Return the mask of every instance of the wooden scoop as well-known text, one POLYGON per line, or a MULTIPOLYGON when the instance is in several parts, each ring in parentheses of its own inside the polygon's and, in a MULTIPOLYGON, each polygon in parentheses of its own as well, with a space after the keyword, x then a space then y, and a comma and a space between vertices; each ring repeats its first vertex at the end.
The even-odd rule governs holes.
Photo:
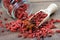
POLYGON ((30 18, 28 19, 30 20, 38 13, 41 11, 45 13, 46 14, 48 15, 42 20, 38 26, 39 26, 45 22, 50 16, 51 14, 55 12, 58 8, 56 4, 54 3, 53 3, 49 5, 47 9, 41 10, 37 12, 30 18))

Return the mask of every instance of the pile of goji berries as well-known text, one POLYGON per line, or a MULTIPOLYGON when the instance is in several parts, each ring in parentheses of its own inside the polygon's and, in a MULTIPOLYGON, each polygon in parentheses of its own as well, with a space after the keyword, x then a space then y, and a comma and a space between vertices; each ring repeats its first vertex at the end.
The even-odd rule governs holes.
MULTIPOLYGON (((3 4, 4 6, 8 11, 9 12, 10 16, 13 9, 14 9, 15 6, 14 5, 15 5, 15 3, 19 3, 19 2, 22 2, 22 0, 14 0, 14 1, 13 0, 3 0, 3 4), (13 1, 13 3, 11 3, 13 1)), ((23 11, 24 13, 20 13, 21 14, 23 15, 24 13, 27 13, 25 12, 27 10, 27 8, 28 7, 27 4, 25 4, 23 3, 23 4, 21 3, 22 4, 21 6, 20 5, 18 9, 16 9, 17 12, 16 13, 18 14, 16 16, 19 15, 19 12, 18 11, 23 11), (19 10, 17 11, 17 10, 19 10)))
MULTIPOLYGON (((19 37, 24 37, 24 38, 33 38, 36 37, 40 39, 41 37, 46 37, 49 36, 49 37, 52 36, 54 34, 54 31, 52 29, 57 28, 55 27, 54 23, 56 23, 56 22, 60 22, 60 20, 54 20, 54 19, 51 19, 50 21, 47 21, 40 26, 39 26, 40 27, 36 26, 37 23, 36 23, 36 21, 32 21, 32 22, 26 19, 26 20, 20 20, 20 19, 18 19, 16 21, 13 21, 9 23, 6 23, 6 28, 7 28, 7 30, 13 31, 12 32, 16 32, 16 31, 19 31, 20 32, 19 35, 18 35, 19 37), (35 23, 32 23, 32 22, 35 22, 35 23), (38 27, 37 29, 36 27, 38 27), (35 24, 36 23, 36 24, 35 24)), ((60 30, 56 30, 57 33, 60 33, 60 30)), ((45 19, 42 16, 41 18, 45 19)), ((46 17, 47 15, 45 16, 46 17)), ((36 19, 33 19, 36 20, 36 19)), ((39 13, 38 13, 39 14, 39 13)), ((44 15, 45 15, 45 14, 44 15)), ((42 15, 43 16, 43 15, 42 15)), ((38 17, 39 18, 39 17, 38 17)), ((38 21, 39 22, 39 21, 38 21)))
POLYGON ((18 7, 15 11, 15 17, 19 19, 24 19, 28 18, 28 13, 26 11, 28 7, 28 5, 26 4, 21 5, 19 8, 18 7))
POLYGON ((13 5, 10 4, 10 0, 3 0, 3 4, 6 9, 7 9, 11 16, 12 8, 13 10, 13 5))
POLYGON ((9 9, 9 7, 11 7, 17 2, 22 2, 22 0, 3 0, 3 4, 5 8, 9 9), (12 3, 12 1, 13 1, 13 2, 12 3))
POLYGON ((44 13, 44 12, 41 11, 39 12, 35 15, 33 17, 31 20, 32 23, 34 24, 36 24, 36 26, 40 26, 39 25, 41 22, 42 20, 43 22, 44 18, 45 18, 49 15, 44 13), (34 22, 35 22, 36 23, 34 23, 34 22))
MULTIPOLYGON (((18 31, 20 32, 19 35, 18 35, 19 37, 24 37, 24 38, 33 38, 36 37, 40 39, 42 37, 52 36, 54 34, 54 31, 52 29, 57 28, 55 27, 54 23, 56 23, 56 22, 60 22, 60 20, 54 20, 54 19, 51 19, 50 21, 47 21, 40 26, 38 27, 39 24, 44 18, 47 17, 47 14, 44 13, 44 12, 40 12, 35 15, 33 14, 33 15, 28 16, 28 13, 26 11, 28 7, 27 4, 24 4, 22 5, 18 8, 15 11, 15 17, 18 18, 17 20, 14 21, 11 21, 11 22, 5 24, 6 28, 8 30, 12 31, 12 32, 17 32, 18 31), (32 16, 34 17, 31 20, 28 20, 32 16), (34 15, 34 16, 33 16, 34 15)), ((6 1, 6 0, 4 0, 4 5, 8 10, 11 13, 12 10, 13 8, 13 5, 11 5, 9 0, 6 1)), ((60 33, 60 30, 56 30, 57 33, 60 33)), ((0 25, 2 24, 2 21, 0 21, 0 25)), ((5 18, 5 20, 8 20, 5 18)), ((17 2, 17 1, 16 1, 17 2)))
MULTIPOLYGON (((43 12, 37 13, 37 15, 34 16, 30 21, 28 20, 29 18, 35 14, 29 16, 28 19, 22 20, 21 19, 18 19, 14 21, 11 21, 11 22, 5 24, 7 30, 13 31, 12 32, 16 32, 19 31, 19 35, 18 35, 19 37, 24 37, 24 38, 34 38, 34 37, 37 37, 39 40, 42 37, 52 36, 54 34, 54 31, 52 29, 57 28, 55 27, 54 23, 56 23, 56 22, 60 22, 60 20, 54 20, 54 19, 51 19, 50 21, 47 21, 40 26, 39 27, 37 26, 36 20, 37 22, 41 22, 39 20, 37 20, 39 18, 41 19, 42 18, 42 21, 47 15, 44 14, 43 12), (40 17, 38 16, 37 15, 39 14, 40 15, 40 17), (42 16, 44 16, 43 18, 42 16), (34 19, 35 17, 36 19, 34 19), (38 27, 37 29, 36 27, 38 27), (41 16, 41 15, 43 15, 41 16), (33 19, 33 21, 32 20, 33 19), (33 23, 33 22, 35 22, 33 23), (35 20, 35 21, 34 20, 35 20)), ((0 20, 0 25, 2 27, 3 26, 2 21, 0 20)), ((60 33, 60 30, 56 30, 57 33, 60 33)), ((5 18, 5 20, 8 20, 5 18)), ((2 30, 2 32, 5 32, 2 30)))
POLYGON ((12 2, 5 0, 3 0, 4 5, 8 10, 10 16, 13 9, 14 9, 14 13, 16 18, 20 19, 24 19, 28 18, 28 13, 26 11, 28 8, 28 4, 24 4, 24 3, 17 8, 15 10, 14 8, 14 4, 19 1, 20 2, 23 0, 18 1, 20 0, 14 0, 15 3, 13 4, 10 3, 12 2))

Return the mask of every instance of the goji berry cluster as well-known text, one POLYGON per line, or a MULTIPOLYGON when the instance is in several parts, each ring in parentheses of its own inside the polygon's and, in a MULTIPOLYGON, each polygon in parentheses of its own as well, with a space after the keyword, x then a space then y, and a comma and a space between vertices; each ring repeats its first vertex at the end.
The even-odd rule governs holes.
MULTIPOLYGON (((16 32, 16 31, 19 31, 20 32, 19 35, 18 35, 19 37, 24 37, 24 38, 33 38, 36 37, 40 39, 42 37, 52 36, 54 34, 54 31, 52 29, 56 28, 54 24, 55 22, 60 22, 60 20, 54 20, 54 19, 51 19, 50 21, 47 21, 42 24, 41 26, 38 27, 39 24, 41 21, 43 21, 44 18, 47 17, 47 14, 45 14, 44 12, 41 11, 41 12, 38 13, 36 15, 33 14, 33 15, 28 16, 28 13, 26 11, 28 7, 27 4, 24 4, 19 7, 16 10, 14 10, 15 11, 15 17, 19 19, 16 20, 15 21, 11 21, 11 22, 5 24, 6 27, 7 28, 7 30, 13 31, 12 32, 16 32), (28 20, 30 17, 33 16, 33 18, 31 20, 28 20), (38 27, 38 28, 37 28, 38 27)), ((6 0, 3 0, 4 4, 5 7, 8 9, 9 12, 10 12, 10 15, 11 15, 11 12, 13 8, 13 5, 15 2, 20 2, 18 0, 15 0, 15 2, 11 5, 9 0, 6 1, 6 0)), ((2 26, 2 21, 0 20, 0 26, 2 26)), ((57 33, 60 33, 60 30, 56 30, 57 33)), ((8 20, 6 18, 4 20, 8 20)))
POLYGON ((13 32, 20 31, 20 34, 17 36, 21 37, 24 36, 22 37, 27 38, 28 36, 28 38, 41 37, 52 36, 54 33, 55 32, 51 29, 56 28, 54 25, 54 23, 57 21, 55 20, 51 19, 53 20, 48 21, 43 24, 38 28, 33 27, 36 25, 30 24, 30 22, 26 20, 25 21, 17 20, 16 22, 14 21, 6 24, 6 28, 11 31, 13 32), (30 26, 33 26, 32 29, 29 29, 30 26), (26 28, 26 25, 30 25, 28 26, 26 28), (24 25, 24 23, 25 23, 25 24, 24 25))
MULTIPOLYGON (((7 8, 9 13, 11 13, 9 15, 11 15, 12 10, 13 10, 15 6, 13 5, 17 2, 18 3, 23 1, 21 0, 15 0, 13 1, 15 2, 11 3, 12 0, 3 0, 3 4, 5 8, 7 8)), ((28 13, 24 12, 26 11, 28 7, 26 3, 25 5, 24 3, 18 7, 15 11, 16 11, 15 14, 16 17, 19 18, 23 15, 27 16, 26 15, 28 13), (22 11, 22 12, 21 13, 21 11, 22 11), (20 16, 20 14, 21 14, 21 15, 20 16), (25 13, 26 13, 26 14, 25 14, 25 13)))
MULTIPOLYGON (((56 22, 60 22, 60 20, 56 20, 52 19, 49 21, 47 21, 40 26, 38 27, 37 24, 39 23, 36 23, 41 21, 36 19, 40 18, 41 19, 42 18, 41 22, 47 15, 46 13, 46 15, 42 12, 40 12, 35 15, 34 14, 29 16, 28 18, 29 18, 34 15, 34 17, 30 20, 26 19, 24 20, 18 19, 5 24, 6 25, 6 29, 12 31, 10 32, 15 32, 19 31, 20 32, 18 36, 18 37, 31 38, 37 37, 39 39, 42 37, 47 37, 47 36, 51 37, 54 33, 54 31, 52 29, 56 28, 54 24, 56 22), (38 28, 36 28, 37 26, 38 28), (37 17, 37 15, 38 15, 38 16, 37 17), (40 15, 40 16, 39 17, 39 15, 40 15), (42 17, 43 16, 45 17, 42 17), (32 19, 33 19, 33 20, 32 21, 32 19)), ((0 27, 3 27, 2 20, 0 20, 0 27)), ((60 30, 56 30, 56 33, 60 33, 60 30)), ((8 20, 6 18, 3 19, 8 20)), ((1 31, 4 32, 4 30, 1 31)))
MULTIPOLYGON (((23 21, 19 19, 20 20, 9 22, 11 23, 7 23, 6 26, 7 29, 13 32, 19 31, 20 32, 18 36, 18 37, 31 38, 38 37, 40 40, 41 37, 45 37, 49 36, 49 37, 53 35, 54 33, 54 31, 52 29, 56 28, 54 24, 56 22, 60 22, 60 20, 56 20, 52 19, 49 21, 47 21, 40 26, 38 27, 40 28, 35 28, 37 27, 36 24, 31 23, 29 20, 23 20, 23 21)), ((57 33, 60 33, 60 30, 56 30, 57 33)), ((33 22, 33 21, 32 20, 32 22, 33 22)))
POLYGON ((16 9, 15 12, 15 17, 19 19, 24 19, 28 18, 28 13, 26 12, 27 8, 27 4, 23 4, 23 5, 16 9))
POLYGON ((7 8, 8 10, 9 6, 11 6, 12 5, 13 6, 16 2, 22 2, 22 0, 3 0, 3 4, 5 8, 7 8), (12 1, 13 1, 13 2, 12 1), (12 3, 11 2, 12 2, 12 3))
POLYGON ((39 12, 35 15, 34 16, 31 20, 32 23, 36 24, 37 27, 41 22, 42 20, 43 22, 44 18, 46 18, 48 14, 45 14, 45 13, 41 11, 39 12))

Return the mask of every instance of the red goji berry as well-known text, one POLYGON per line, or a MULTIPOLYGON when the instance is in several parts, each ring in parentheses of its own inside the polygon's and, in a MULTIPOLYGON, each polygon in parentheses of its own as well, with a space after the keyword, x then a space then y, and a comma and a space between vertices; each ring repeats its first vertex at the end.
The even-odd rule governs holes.
POLYGON ((49 34, 46 36, 51 37, 52 37, 52 34, 49 34))
POLYGON ((0 14, 2 15, 3 14, 0 10, 0 14))
POLYGON ((18 37, 22 37, 22 34, 19 34, 18 37))
POLYGON ((60 30, 56 30, 56 33, 60 33, 60 30))
POLYGON ((56 22, 60 22, 60 20, 56 20, 56 22))
POLYGON ((0 20, 0 23, 2 23, 2 20, 0 20))
POLYGON ((5 18, 3 19, 6 21, 9 19, 5 18))

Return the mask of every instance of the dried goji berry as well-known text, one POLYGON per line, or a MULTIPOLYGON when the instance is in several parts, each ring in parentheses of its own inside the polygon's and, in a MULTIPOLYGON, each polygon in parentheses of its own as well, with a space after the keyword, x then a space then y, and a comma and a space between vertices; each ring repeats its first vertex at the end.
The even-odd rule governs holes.
POLYGON ((60 30, 56 30, 56 33, 60 33, 60 30))
POLYGON ((18 37, 22 37, 22 34, 19 34, 18 37))
POLYGON ((60 20, 56 20, 56 22, 60 22, 60 20))
POLYGON ((4 32, 4 30, 0 31, 3 32, 4 32))
POLYGON ((3 19, 6 21, 9 19, 5 18, 3 19))

